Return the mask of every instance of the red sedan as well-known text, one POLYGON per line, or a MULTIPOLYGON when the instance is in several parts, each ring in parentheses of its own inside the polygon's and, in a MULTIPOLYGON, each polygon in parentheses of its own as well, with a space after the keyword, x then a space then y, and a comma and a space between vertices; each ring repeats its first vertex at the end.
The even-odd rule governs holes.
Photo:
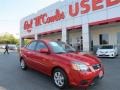
POLYGON ((78 52, 76 52, 76 50, 67 44, 66 44, 62 42, 57 42, 45 40, 35 40, 31 42, 26 46, 20 49, 20 64, 22 69, 25 70, 28 68, 28 67, 41 72, 49 76, 51 76, 55 85, 60 88, 64 88, 69 85, 76 86, 88 86, 92 84, 97 80, 101 79, 103 77, 104 73, 103 65, 102 65, 100 60, 94 56, 93 56, 86 54, 82 54, 78 52))

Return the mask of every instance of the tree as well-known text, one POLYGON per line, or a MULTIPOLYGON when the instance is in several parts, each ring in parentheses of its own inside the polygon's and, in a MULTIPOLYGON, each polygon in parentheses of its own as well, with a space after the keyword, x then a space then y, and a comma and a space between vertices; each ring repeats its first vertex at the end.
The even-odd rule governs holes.
POLYGON ((24 45, 26 45, 32 40, 29 39, 24 39, 24 45))
POLYGON ((7 44, 5 43, 12 44, 19 44, 19 40, 12 35, 13 34, 5 33, 4 35, 0 35, 0 44, 7 44))

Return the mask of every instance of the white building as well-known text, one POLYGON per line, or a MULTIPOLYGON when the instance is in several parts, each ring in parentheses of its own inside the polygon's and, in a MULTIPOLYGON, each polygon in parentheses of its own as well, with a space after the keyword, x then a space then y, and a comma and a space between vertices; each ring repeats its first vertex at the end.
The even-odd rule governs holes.
POLYGON ((20 24, 20 28, 21 36, 20 35, 21 41, 21 46, 23 41, 25 38, 44 39, 42 38, 56 40, 61 37, 62 41, 70 43, 71 45, 80 49, 84 51, 90 51, 93 46, 94 48, 104 44, 120 45, 120 0, 63 0, 65 1, 60 1, 49 6, 41 10, 22 19, 20 24))

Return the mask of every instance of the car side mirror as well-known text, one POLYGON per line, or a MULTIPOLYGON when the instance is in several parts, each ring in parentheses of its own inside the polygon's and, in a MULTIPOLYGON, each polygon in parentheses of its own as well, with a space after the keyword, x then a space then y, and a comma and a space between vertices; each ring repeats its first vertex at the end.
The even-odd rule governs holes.
POLYGON ((41 49, 39 50, 41 54, 42 53, 49 53, 48 49, 46 48, 41 49))

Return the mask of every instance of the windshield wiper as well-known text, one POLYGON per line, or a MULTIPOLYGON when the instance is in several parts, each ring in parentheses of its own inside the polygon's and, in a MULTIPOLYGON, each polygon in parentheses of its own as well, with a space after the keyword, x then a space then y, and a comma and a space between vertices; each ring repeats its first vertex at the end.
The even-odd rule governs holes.
POLYGON ((70 50, 68 51, 66 52, 75 52, 77 51, 70 50))
POLYGON ((67 52, 58 52, 55 54, 62 54, 67 52))

